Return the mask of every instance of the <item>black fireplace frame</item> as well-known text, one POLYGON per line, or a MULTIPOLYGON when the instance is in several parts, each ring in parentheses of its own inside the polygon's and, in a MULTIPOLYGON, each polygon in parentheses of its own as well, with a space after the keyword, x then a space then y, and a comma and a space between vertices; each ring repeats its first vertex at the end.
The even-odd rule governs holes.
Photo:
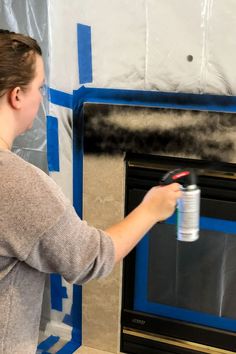
MULTIPOLYGON (((236 352, 236 332, 228 331, 199 325, 140 312, 133 310, 134 292, 134 273, 136 248, 125 259, 123 265, 122 303, 121 322, 121 351, 127 353, 141 354, 166 353, 184 354, 201 353, 205 352, 203 347, 212 347, 212 354, 217 349, 223 352, 236 352), (191 343, 194 345, 180 345, 180 341, 191 343), (196 344, 201 346, 195 347, 196 344)), ((161 173, 164 173, 174 168, 184 166, 192 167, 198 170, 198 180, 203 196, 210 198, 217 193, 217 200, 224 203, 227 202, 227 210, 219 208, 215 215, 221 219, 227 216, 227 219, 236 221, 235 210, 232 206, 236 206, 236 168, 235 164, 212 161, 187 159, 174 157, 174 165, 173 158, 161 156, 133 154, 126 154, 125 160, 126 170, 126 186, 125 215, 131 211, 128 205, 128 192, 129 188, 142 188, 147 189, 153 186, 160 178, 160 164, 162 167, 161 173)))

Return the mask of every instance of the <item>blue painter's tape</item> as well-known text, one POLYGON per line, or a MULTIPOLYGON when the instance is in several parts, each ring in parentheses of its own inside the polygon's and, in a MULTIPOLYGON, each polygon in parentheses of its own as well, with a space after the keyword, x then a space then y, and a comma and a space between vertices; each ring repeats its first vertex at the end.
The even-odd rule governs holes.
POLYGON ((93 82, 92 73, 92 60, 91 39, 91 27, 86 25, 80 24, 78 24, 77 27, 78 49, 78 54, 79 76, 79 80, 80 84, 89 83, 93 82))
POLYGON ((73 326, 72 319, 71 315, 66 314, 63 319, 63 323, 67 324, 67 325, 72 327, 73 326))
POLYGON ((226 233, 227 234, 235 235, 236 237, 236 222, 227 220, 212 218, 205 217, 201 217, 200 222, 200 227, 201 229, 217 231, 226 233))
POLYGON ((50 275, 51 291, 51 308, 58 311, 62 311, 63 307, 63 298, 68 298, 67 291, 66 287, 63 287, 62 284, 62 277, 58 274, 52 274, 50 275))
POLYGON ((71 354, 75 352, 80 346, 81 344, 71 341, 69 342, 63 346, 60 350, 55 353, 57 354, 71 354))
MULTIPOLYGON (((223 232, 227 234, 235 235, 236 237, 236 221, 233 221, 227 220, 201 216, 200 219, 200 229, 205 230, 210 230, 214 231, 223 232)), ((166 223, 171 224, 176 224, 176 213, 166 220, 166 223)))
POLYGON ((155 91, 133 90, 108 89, 88 88, 82 85, 79 89, 74 91, 72 95, 64 92, 49 88, 49 101, 54 104, 69 108, 77 109, 86 102, 132 105, 154 107, 180 109, 198 110, 222 112, 229 112, 236 113, 236 96, 205 95, 195 94, 163 92, 155 91))
POLYGON ((141 106, 165 108, 208 111, 227 112, 236 112, 236 96, 223 96, 217 95, 199 94, 177 93, 153 91, 117 89, 89 88, 82 86, 76 91, 74 91, 73 105, 73 109, 78 108, 78 105, 88 102, 131 105, 134 106, 141 106))
POLYGON ((71 315, 72 313, 72 322, 73 326, 72 335, 72 341, 81 345, 82 343, 82 286, 77 285, 73 285, 73 301, 71 315))
MULTIPOLYGON (((83 129, 83 118, 82 114, 83 102, 83 95, 80 94, 79 96, 77 92, 75 104, 74 101, 75 96, 73 94, 73 106, 76 105, 76 110, 73 109, 73 204, 76 211, 78 215, 82 218, 82 200, 83 178, 83 155, 82 142, 79 138, 83 129), (77 100, 82 99, 81 103, 77 100), (76 111, 76 117, 74 114, 76 111)), ((73 285, 73 297, 72 302, 71 313, 64 316, 63 323, 64 323, 72 327, 71 340, 61 349, 59 353, 72 353, 80 347, 82 343, 82 287, 78 285, 73 285)), ((81 94, 84 88, 82 86, 81 94)))
POLYGON ((58 342, 60 338, 59 336, 54 336, 52 335, 50 336, 38 345, 37 349, 39 350, 43 350, 45 351, 49 349, 58 342))
POLYGON ((72 304, 71 311, 70 315, 65 315, 63 322, 71 326, 72 326, 72 337, 71 341, 74 343, 78 344, 78 346, 80 346, 82 342, 82 329, 81 325, 82 321, 82 287, 77 285, 73 285, 73 299, 72 304))
POLYGON ((132 90, 109 89, 89 88, 82 86, 79 89, 74 91, 72 95, 64 92, 49 88, 49 101, 54 104, 76 110, 86 102, 133 105, 141 106, 180 109, 199 110, 209 111, 226 112, 236 113, 236 96, 203 95, 198 94, 176 93, 167 93, 156 91, 132 90))
POLYGON ((80 95, 77 91, 73 101, 73 108, 74 106, 73 113, 73 204, 76 211, 78 215, 82 218, 83 211, 82 207, 83 193, 83 127, 84 123, 83 116, 83 102, 84 94, 83 96, 84 89, 82 86, 80 93, 80 95))
POLYGON ((51 103, 64 107, 68 108, 72 108, 73 96, 70 94, 60 91, 50 88, 48 90, 48 99, 51 103))
POLYGON ((59 147, 58 126, 58 121, 56 117, 48 116, 47 117, 47 150, 48 168, 50 172, 54 171, 58 171, 60 170, 59 163, 59 147))

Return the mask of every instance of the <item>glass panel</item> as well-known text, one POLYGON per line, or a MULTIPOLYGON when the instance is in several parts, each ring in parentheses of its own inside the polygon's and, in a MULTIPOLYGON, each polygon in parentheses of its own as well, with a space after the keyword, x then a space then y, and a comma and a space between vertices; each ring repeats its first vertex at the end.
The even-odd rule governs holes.
POLYGON ((164 223, 160 223, 154 226, 147 236, 140 243, 136 249, 135 282, 134 310, 204 325, 227 330, 236 331, 236 312, 234 295, 236 291, 236 236, 236 221, 224 220, 207 217, 201 217, 200 239, 192 243, 176 241, 176 215, 164 223))
POLYGON ((231 250, 235 249, 236 245, 236 237, 225 233, 207 230, 201 230, 201 237, 196 242, 180 242, 176 240, 176 225, 160 224, 153 228, 149 236, 148 278, 148 292, 147 296, 149 301, 206 313, 216 315, 236 318, 235 300, 229 293, 235 293, 236 287, 231 280, 236 278, 236 257, 233 258, 231 250), (230 282, 230 292, 226 290, 230 282))

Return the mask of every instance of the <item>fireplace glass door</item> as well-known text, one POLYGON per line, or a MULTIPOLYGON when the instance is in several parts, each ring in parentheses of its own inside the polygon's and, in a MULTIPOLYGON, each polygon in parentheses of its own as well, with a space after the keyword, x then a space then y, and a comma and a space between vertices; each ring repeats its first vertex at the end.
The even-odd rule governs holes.
POLYGON ((129 353, 220 353, 236 352, 236 195, 236 176, 234 164, 216 163, 186 159, 155 156, 148 156, 128 155, 126 161, 126 214, 140 203, 146 192, 151 186, 157 184, 163 174, 172 169, 180 167, 194 167, 198 174, 198 183, 201 190, 200 235, 199 240, 192 242, 176 241, 176 213, 166 221, 156 224, 126 259, 124 263, 121 346, 123 351, 129 353))

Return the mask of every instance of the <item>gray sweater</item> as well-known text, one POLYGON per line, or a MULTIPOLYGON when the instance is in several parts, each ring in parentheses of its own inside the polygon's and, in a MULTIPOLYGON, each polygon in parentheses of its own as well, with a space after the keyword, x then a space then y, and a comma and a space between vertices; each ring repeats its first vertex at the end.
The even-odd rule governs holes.
POLYGON ((112 240, 102 231, 90 226, 79 218, 70 204, 54 181, 43 172, 11 152, 0 150, 0 175, 1 179, 0 190, 1 205, 0 210, 0 354, 32 354, 36 352, 43 293, 46 273, 60 273, 68 282, 80 284, 96 277, 104 276, 110 273, 114 264, 114 246, 112 240))

